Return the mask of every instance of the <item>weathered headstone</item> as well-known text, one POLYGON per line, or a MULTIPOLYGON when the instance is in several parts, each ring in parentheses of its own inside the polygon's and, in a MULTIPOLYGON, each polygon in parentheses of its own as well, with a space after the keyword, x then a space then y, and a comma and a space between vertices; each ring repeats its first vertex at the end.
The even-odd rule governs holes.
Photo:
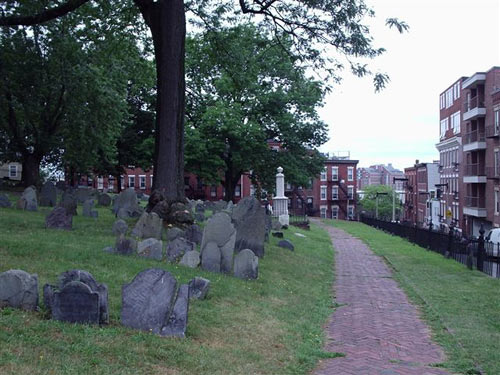
POLYGON ((39 297, 38 292, 38 278, 36 274, 31 275, 23 270, 9 270, 0 274, 0 308, 7 307, 19 308, 26 310, 37 310, 38 302, 39 297))
POLYGON ((98 218, 98 211, 94 210, 93 211, 94 205, 94 199, 87 199, 83 204, 83 211, 82 215, 86 217, 98 218))
POLYGON ((184 235, 186 239, 197 244, 201 244, 203 233, 199 226, 195 224, 193 224, 186 229, 184 235))
POLYGON ((157 260, 161 262, 163 255, 163 241, 153 238, 148 238, 139 242, 137 245, 137 252, 139 256, 157 260))
POLYGON ((190 251, 187 251, 182 257, 179 263, 179 264, 192 268, 197 268, 200 263, 200 255, 198 251, 194 250, 190 251))
POLYGON ((115 221, 112 228, 112 233, 115 235, 126 234, 128 227, 127 223, 123 220, 121 219, 119 219, 115 221))
POLYGON ((42 187, 40 195, 40 206, 44 206, 53 207, 57 205, 57 190, 55 185, 50 181, 46 181, 42 187))
POLYGON ((185 233, 182 229, 175 227, 171 227, 173 228, 168 229, 166 235, 166 237, 168 241, 172 241, 179 237, 185 237, 185 233))
POLYGON ((214 202, 213 207, 213 211, 216 213, 221 211, 227 208, 227 202, 223 200, 218 200, 220 201, 214 202))
POLYGON ((12 205, 8 197, 4 194, 0 194, 0 207, 5 208, 11 207, 12 205))
MULTIPOLYGON (((232 266, 235 242, 236 240, 236 231, 228 214, 224 213, 217 213, 209 219, 204 229, 201 247, 202 267, 204 267, 203 264, 210 264, 210 268, 214 268, 213 259, 208 263, 203 260, 205 257, 205 249, 208 243, 215 243, 219 250, 220 256, 220 264, 219 271, 216 272, 230 273, 232 270, 232 266)), ((212 258, 216 255, 212 248, 211 255, 212 258)))
POLYGON ((123 255, 131 255, 136 253, 137 251, 137 244, 135 240, 131 238, 126 238, 123 234, 119 236, 118 235, 115 246, 116 253, 123 255))
POLYGON ((55 185, 57 189, 61 191, 65 191, 67 188, 65 181, 57 181, 55 185))
POLYGON ((205 299, 210 287, 210 280, 200 277, 196 277, 189 281, 189 295, 191 299, 197 299, 201 300, 205 299))
POLYGON ((214 272, 221 272, 221 253, 220 249, 215 242, 209 242, 204 246, 201 261, 201 266, 203 270, 214 272))
POLYGON ((110 206, 112 201, 110 196, 106 193, 100 193, 98 197, 98 205, 101 206, 108 207, 110 206))
POLYGON ((168 222, 177 224, 182 226, 185 225, 193 224, 194 220, 192 213, 187 205, 179 202, 175 202, 170 206, 169 211, 168 222))
POLYGON ((173 262, 178 262, 183 256, 186 252, 194 250, 194 243, 191 242, 181 237, 179 237, 174 240, 169 242, 167 245, 166 254, 168 261, 173 262))
POLYGON ((143 209, 138 205, 136 191, 132 188, 128 188, 120 193, 113 201, 113 206, 112 210, 115 215, 120 218, 133 217, 138 217, 143 213, 143 209))
POLYGON ((243 279, 257 279, 258 275, 258 257, 249 249, 243 249, 235 256, 234 263, 234 276, 243 279))
POLYGON ((146 208, 147 213, 148 212, 151 212, 153 209, 157 204, 165 199, 162 193, 158 190, 154 190, 148 199, 148 204, 146 208))
POLYGON ((167 271, 160 269, 149 269, 138 273, 131 283, 127 284, 122 287, 122 301, 121 320, 122 324, 128 327, 160 334, 167 322, 172 304, 175 297, 177 282, 173 276, 167 271))
POLYGON ((201 222, 205 221, 205 216, 204 212, 196 212, 194 216, 195 221, 197 222, 201 222))
POLYGON ((77 201, 77 203, 82 204, 91 197, 91 189, 87 188, 78 188, 77 190, 76 188, 75 194, 77 201))
POLYGON ((174 305, 166 324, 161 330, 160 335, 164 336, 173 337, 185 338, 186 331, 188 322, 189 300, 189 286, 186 284, 182 284, 179 288, 177 295, 177 298, 174 305))
POLYGON ((38 207, 37 194, 36 190, 34 186, 30 186, 25 189, 22 194, 21 199, 25 202, 24 207, 25 210, 30 211, 37 211, 38 207))
POLYGON ((232 215, 232 220, 236 229, 236 240, 235 251, 238 252, 244 249, 250 249, 259 257, 264 257, 264 245, 266 233, 266 217, 265 210, 260 203, 255 197, 245 197, 234 207, 232 215))
POLYGON ((65 208, 61 207, 56 207, 45 217, 46 228, 52 229, 56 229, 71 230, 72 228, 72 215, 68 214, 65 208))
POLYGON ((275 231, 277 232, 273 232, 272 235, 274 237, 279 238, 283 238, 284 236, 283 232, 279 231, 275 231))
POLYGON ((161 239, 162 230, 163 226, 163 220, 155 213, 151 213, 143 212, 138 221, 133 229, 131 233, 132 236, 140 238, 152 238, 161 239))
POLYGON ((289 251, 294 251, 294 246, 290 241, 286 240, 281 240, 280 242, 279 240, 278 246, 284 248, 291 250, 289 251))
POLYGON ((72 190, 70 189, 66 189, 63 194, 61 199, 60 206, 64 208, 69 215, 73 215, 73 216, 77 215, 77 201, 75 196, 72 190))

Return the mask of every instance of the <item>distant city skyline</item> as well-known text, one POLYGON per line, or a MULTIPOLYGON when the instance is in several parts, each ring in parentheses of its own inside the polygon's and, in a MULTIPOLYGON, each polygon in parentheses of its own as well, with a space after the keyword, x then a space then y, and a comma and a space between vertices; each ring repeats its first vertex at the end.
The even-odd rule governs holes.
POLYGON ((373 8, 376 14, 375 18, 366 20, 374 39, 375 46, 386 48, 387 52, 374 60, 366 61, 374 71, 388 72, 391 80, 382 92, 375 94, 371 78, 356 78, 346 70, 343 75, 343 81, 327 96, 324 107, 319 111, 322 118, 329 126, 330 141, 319 149, 323 152, 350 151, 351 158, 359 161, 359 167, 367 167, 371 165, 392 163, 394 167, 402 170, 414 164, 416 159, 422 162, 430 162, 440 158, 435 146, 439 141, 439 94, 461 76, 469 76, 479 71, 485 71, 500 64, 500 2, 495 0, 466 1, 462 0, 371 0, 366 3, 373 8), (390 17, 396 17, 408 23, 410 27, 409 32, 402 34, 385 26, 385 20, 390 17))

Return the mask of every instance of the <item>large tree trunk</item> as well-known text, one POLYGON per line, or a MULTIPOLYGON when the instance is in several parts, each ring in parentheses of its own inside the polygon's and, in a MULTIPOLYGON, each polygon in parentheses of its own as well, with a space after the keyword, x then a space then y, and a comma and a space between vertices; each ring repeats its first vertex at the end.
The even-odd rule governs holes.
POLYGON ((28 153, 23 155, 22 172, 22 180, 23 184, 27 187, 32 185, 37 186, 40 184, 40 169, 41 157, 36 154, 28 153))
POLYGON ((140 9, 152 33, 155 51, 157 79, 156 124, 154 170, 154 179, 153 188, 161 191, 168 200, 184 200, 184 163, 183 152, 185 97, 185 82, 184 71, 185 49, 184 45, 186 32, 184 4, 182 0, 160 0, 140 9))

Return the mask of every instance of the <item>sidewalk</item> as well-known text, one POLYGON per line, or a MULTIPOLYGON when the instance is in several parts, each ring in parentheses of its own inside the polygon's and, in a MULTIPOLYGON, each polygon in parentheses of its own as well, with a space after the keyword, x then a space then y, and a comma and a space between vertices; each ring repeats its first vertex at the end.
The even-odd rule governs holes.
POLYGON ((312 374, 319 375, 446 375, 451 374, 443 369, 430 366, 443 362, 445 358, 441 348, 430 340, 430 331, 426 325, 419 317, 416 308, 412 305, 392 277, 391 271, 380 257, 376 256, 363 242, 336 228, 323 226, 330 234, 335 250, 335 281, 334 290, 338 307, 332 316, 326 329, 328 340, 325 350, 333 352, 345 353, 345 357, 323 360, 312 374))

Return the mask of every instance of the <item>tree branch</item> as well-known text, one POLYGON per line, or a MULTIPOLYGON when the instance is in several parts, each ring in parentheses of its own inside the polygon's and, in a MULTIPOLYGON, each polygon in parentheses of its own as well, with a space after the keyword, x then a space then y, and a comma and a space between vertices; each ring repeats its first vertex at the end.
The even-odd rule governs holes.
POLYGON ((9 26, 26 25, 24 26, 39 24, 58 18, 65 15, 70 12, 75 10, 91 0, 68 0, 68 1, 56 7, 49 9, 43 11, 37 14, 28 16, 14 16, 0 17, 0 26, 9 26))

